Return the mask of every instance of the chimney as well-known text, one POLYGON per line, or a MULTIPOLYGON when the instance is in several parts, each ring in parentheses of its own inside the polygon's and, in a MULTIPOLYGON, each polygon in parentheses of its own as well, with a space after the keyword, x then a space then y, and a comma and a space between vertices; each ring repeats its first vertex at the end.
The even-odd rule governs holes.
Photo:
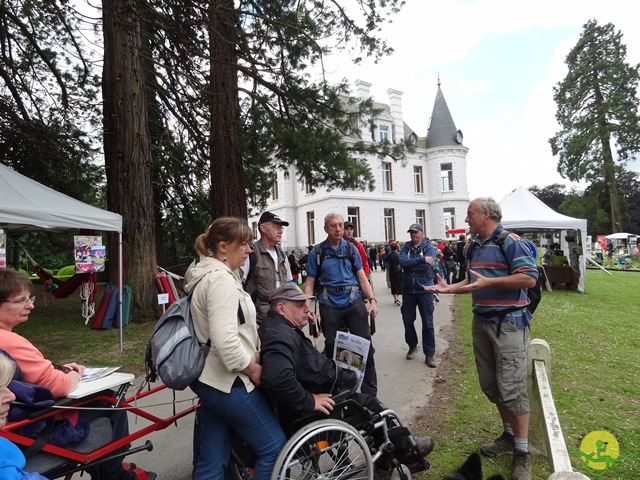
POLYGON ((354 82, 356 87, 356 91, 357 97, 364 99, 368 99, 371 95, 370 92, 370 88, 373 84, 358 79, 354 82))
POLYGON ((394 121, 392 140, 395 143, 404 139, 404 127, 402 111, 402 99, 401 99, 403 92, 393 89, 388 89, 387 93, 389 97, 390 113, 394 121))

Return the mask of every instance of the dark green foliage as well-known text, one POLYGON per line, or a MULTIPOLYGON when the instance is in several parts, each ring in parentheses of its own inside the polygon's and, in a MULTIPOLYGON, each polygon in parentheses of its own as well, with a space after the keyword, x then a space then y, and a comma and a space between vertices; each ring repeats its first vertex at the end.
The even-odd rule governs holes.
MULTIPOLYGON (((235 134, 226 136, 242 156, 246 194, 254 207, 261 208, 271 190, 277 168, 287 171, 295 165, 299 179, 330 188, 373 189, 373 176, 362 156, 368 153, 404 159, 404 143, 367 145, 359 139, 346 145, 337 130, 348 125, 352 128, 358 120, 365 121, 374 113, 371 102, 349 101, 347 82, 331 85, 322 78, 322 59, 330 50, 344 49, 359 39, 356 61, 364 55, 382 56, 392 52, 385 42, 376 37, 378 26, 399 9, 403 2, 395 0, 363 3, 357 22, 335 3, 300 4, 287 1, 268 2, 246 0, 236 3, 232 12, 225 2, 152 2, 149 18, 150 48, 156 63, 157 93, 164 122, 179 123, 179 128, 173 128, 176 143, 181 141, 189 161, 184 170, 202 171, 204 161, 212 164, 211 188, 227 188, 226 182, 235 180, 216 176, 217 164, 232 161, 225 153, 217 154, 208 150, 207 135, 210 129, 229 128, 235 134), (210 117, 210 106, 219 100, 220 95, 212 93, 213 78, 220 74, 219 69, 208 70, 210 62, 216 62, 220 43, 230 41, 235 44, 235 70, 240 79, 237 85, 240 117, 237 130, 217 123, 219 119, 210 117), (208 30, 213 15, 226 15, 237 20, 234 30, 223 39, 221 31, 211 34, 208 30), (309 71, 319 72, 318 79, 311 78, 309 71)), ((195 174, 200 186, 208 187, 207 177, 195 174)), ((224 212, 225 206, 212 205, 214 210, 224 212)), ((189 191, 197 186, 193 181, 189 191)), ((166 168, 162 173, 173 174, 166 168)))
POLYGON ((558 107, 556 117, 561 127, 560 131, 549 140, 553 154, 559 156, 558 171, 563 177, 575 181, 585 181, 592 183, 604 182, 609 202, 610 220, 610 231, 621 231, 622 221, 616 177, 628 160, 640 151, 640 118, 638 111, 637 87, 640 78, 638 65, 629 65, 626 61, 626 47, 622 42, 622 33, 615 31, 612 23, 600 27, 594 19, 585 24, 580 40, 567 56, 566 61, 569 70, 567 76, 554 89, 554 99, 558 107))
MULTIPOLYGON (((573 189, 567 193, 565 185, 555 184, 540 188, 536 186, 530 187, 529 190, 548 206, 558 212, 576 218, 586 218, 588 222, 588 234, 595 235, 613 233, 610 228, 609 197, 606 184, 602 181, 591 183, 584 191, 573 189)), ((623 171, 617 176, 616 180, 619 187, 623 226, 622 231, 640 234, 640 174, 632 171, 623 171)))
POLYGON ((99 192, 103 183, 101 170, 92 163, 98 150, 97 139, 84 131, 98 127, 97 95, 99 91, 97 78, 85 56, 84 45, 80 38, 80 23, 67 2, 11 0, 0 3, 0 161, 33 179, 73 197, 94 204, 98 204, 99 192))
POLYGON ((566 186, 557 183, 540 188, 536 186, 530 187, 528 190, 544 203, 555 211, 560 212, 560 207, 564 200, 566 195, 566 186))

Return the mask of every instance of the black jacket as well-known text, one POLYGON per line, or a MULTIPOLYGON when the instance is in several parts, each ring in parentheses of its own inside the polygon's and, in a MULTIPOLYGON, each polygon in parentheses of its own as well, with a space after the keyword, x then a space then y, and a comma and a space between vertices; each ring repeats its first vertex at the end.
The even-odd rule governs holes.
POLYGON ((288 320, 275 312, 269 311, 258 330, 261 341, 261 359, 262 367, 261 384, 270 401, 277 406, 281 413, 283 409, 300 414, 308 414, 314 411, 315 402, 312 393, 329 393, 333 391, 338 377, 336 364, 318 351, 302 331, 293 326, 288 320))

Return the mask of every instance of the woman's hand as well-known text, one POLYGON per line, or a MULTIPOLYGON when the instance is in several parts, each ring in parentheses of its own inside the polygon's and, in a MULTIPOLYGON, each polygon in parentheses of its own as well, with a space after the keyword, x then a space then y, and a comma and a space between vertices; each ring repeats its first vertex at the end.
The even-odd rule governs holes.
POLYGON ((69 364, 64 364, 65 367, 69 368, 73 371, 77 372, 80 376, 82 376, 84 372, 86 367, 85 366, 74 363, 67 363, 69 364))
POLYGON ((261 376, 262 366, 252 360, 251 360, 249 364, 246 368, 242 370, 242 373, 246 374, 250 379, 256 386, 260 386, 261 382, 261 376))

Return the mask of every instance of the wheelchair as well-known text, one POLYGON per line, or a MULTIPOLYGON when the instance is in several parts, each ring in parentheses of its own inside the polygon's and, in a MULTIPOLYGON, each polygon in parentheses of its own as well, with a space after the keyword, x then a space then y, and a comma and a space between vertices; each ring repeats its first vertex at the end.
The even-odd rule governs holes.
MULTIPOLYGON (((372 480, 376 471, 390 472, 392 480, 411 480, 411 474, 430 469, 429 463, 420 453, 415 442, 408 429, 396 412, 388 409, 375 414, 355 401, 352 391, 344 391, 335 396, 336 404, 330 415, 316 413, 294 421, 290 427, 284 426, 287 435, 293 430, 278 457, 272 475, 272 480, 309 480, 313 479, 332 480, 372 480), (402 437, 406 440, 406 448, 400 452, 392 439, 402 437)), ((231 476, 237 480, 251 480, 251 454, 245 450, 247 445, 234 445, 230 467, 231 476)))

